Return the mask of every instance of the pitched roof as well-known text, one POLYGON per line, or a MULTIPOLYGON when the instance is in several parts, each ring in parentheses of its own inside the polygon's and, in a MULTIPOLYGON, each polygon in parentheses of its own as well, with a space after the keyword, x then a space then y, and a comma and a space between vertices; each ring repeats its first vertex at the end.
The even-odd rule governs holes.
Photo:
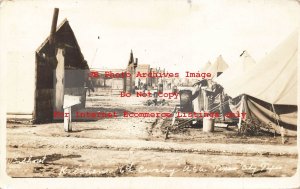
MULTIPOLYGON (((69 36, 70 34, 72 38, 73 38, 75 43, 75 47, 73 47, 79 49, 80 53, 81 52, 80 47, 73 31, 67 19, 65 18, 58 26, 56 31, 56 35, 58 33, 63 33, 62 31, 64 27, 66 31, 67 29, 69 36)), ((48 36, 41 45, 37 48, 36 52, 42 51, 40 50, 47 45, 48 45, 50 36, 48 36)))
MULTIPOLYGON (((63 44, 67 47, 74 48, 72 49, 77 49, 80 57, 81 57, 82 60, 84 60, 84 57, 81 51, 80 47, 73 31, 67 19, 64 19, 58 26, 55 33, 57 40, 59 39, 65 43, 63 44)), ((37 48, 36 53, 38 53, 38 54, 42 52, 49 47, 49 40, 50 36, 48 36, 41 45, 37 48)), ((83 61, 84 66, 88 66, 87 62, 85 61, 83 61)))

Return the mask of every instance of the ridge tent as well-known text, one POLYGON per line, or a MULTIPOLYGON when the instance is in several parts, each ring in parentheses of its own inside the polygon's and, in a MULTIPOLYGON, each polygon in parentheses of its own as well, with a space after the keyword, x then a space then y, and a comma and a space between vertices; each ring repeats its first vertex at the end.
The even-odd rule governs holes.
POLYGON ((211 66, 212 65, 210 61, 209 61, 205 63, 200 69, 201 72, 205 72, 208 71, 208 70, 211 66))
POLYGON ((236 78, 231 80, 231 84, 225 87, 225 93, 234 98, 243 96, 240 100, 240 110, 247 112, 247 119, 259 121, 262 125, 273 129, 278 132, 284 131, 286 135, 295 136, 297 129, 297 69, 298 37, 298 32, 293 32, 286 40, 281 43, 256 65, 246 72, 236 76, 236 78))
POLYGON ((249 70, 250 69, 255 65, 255 61, 247 51, 243 51, 243 52, 240 56, 240 62, 237 63, 227 69, 223 74, 216 78, 215 79, 214 81, 221 85, 225 88, 228 86, 230 86, 232 79, 235 79, 236 75, 242 74, 249 70))
POLYGON ((211 65, 207 71, 209 73, 211 73, 213 79, 214 78, 215 78, 222 74, 228 67, 228 65, 224 60, 222 56, 223 55, 219 55, 215 62, 211 65))

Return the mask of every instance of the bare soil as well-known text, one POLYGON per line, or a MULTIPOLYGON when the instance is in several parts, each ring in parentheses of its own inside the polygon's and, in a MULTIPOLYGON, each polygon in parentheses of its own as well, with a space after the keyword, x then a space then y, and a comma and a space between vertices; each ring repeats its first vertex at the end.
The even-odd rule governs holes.
POLYGON ((297 154, 296 137, 289 137, 284 145, 280 136, 275 136, 271 133, 261 133, 257 136, 247 136, 238 134, 236 126, 230 126, 226 128, 215 128, 214 133, 203 133, 201 126, 185 127, 179 132, 171 132, 168 139, 165 138, 164 126, 170 123, 170 119, 154 118, 123 118, 123 111, 134 112, 171 112, 178 100, 165 100, 169 102, 163 106, 147 106, 142 104, 150 99, 139 97, 122 98, 115 96, 92 96, 87 98, 86 109, 79 111, 99 112, 118 112, 118 118, 104 118, 93 120, 72 122, 72 132, 64 132, 63 123, 33 124, 25 124, 7 123, 7 174, 12 177, 96 177, 143 176, 187 177, 285 177, 294 175, 297 167, 297 154))

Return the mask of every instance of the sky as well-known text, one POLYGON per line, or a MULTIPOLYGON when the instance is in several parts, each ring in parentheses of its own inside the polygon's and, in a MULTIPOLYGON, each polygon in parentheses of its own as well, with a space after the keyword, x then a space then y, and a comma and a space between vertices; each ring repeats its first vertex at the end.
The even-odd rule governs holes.
POLYGON ((13 0, 2 2, 0 10, 0 23, 1 29, 0 40, 5 42, 5 47, 1 46, 2 53, 16 52, 21 55, 26 53, 34 56, 34 52, 43 41, 49 35, 54 7, 60 8, 58 24, 67 17, 74 32, 86 60, 91 68, 125 68, 128 62, 130 50, 133 49, 134 57, 138 58, 140 64, 149 64, 153 67, 162 67, 171 72, 200 71, 201 66, 208 61, 214 62, 218 56, 222 55, 225 61, 231 66, 238 63, 240 54, 245 50, 258 62, 291 33, 300 27, 300 3, 296 0, 206 0, 199 1, 191 0, 79 0, 50 0, 13 0))

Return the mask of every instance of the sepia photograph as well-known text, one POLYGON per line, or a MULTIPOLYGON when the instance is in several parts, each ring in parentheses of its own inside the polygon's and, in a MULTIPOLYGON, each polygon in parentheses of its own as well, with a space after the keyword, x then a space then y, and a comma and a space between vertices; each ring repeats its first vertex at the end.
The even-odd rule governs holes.
POLYGON ((1 188, 79 188, 83 187, 98 188, 180 188, 184 187, 195 188, 300 188, 298 152, 298 87, 300 16, 300 0, 97 0, 1 0, 0 5, 0 26, 1 150, 1 188))

